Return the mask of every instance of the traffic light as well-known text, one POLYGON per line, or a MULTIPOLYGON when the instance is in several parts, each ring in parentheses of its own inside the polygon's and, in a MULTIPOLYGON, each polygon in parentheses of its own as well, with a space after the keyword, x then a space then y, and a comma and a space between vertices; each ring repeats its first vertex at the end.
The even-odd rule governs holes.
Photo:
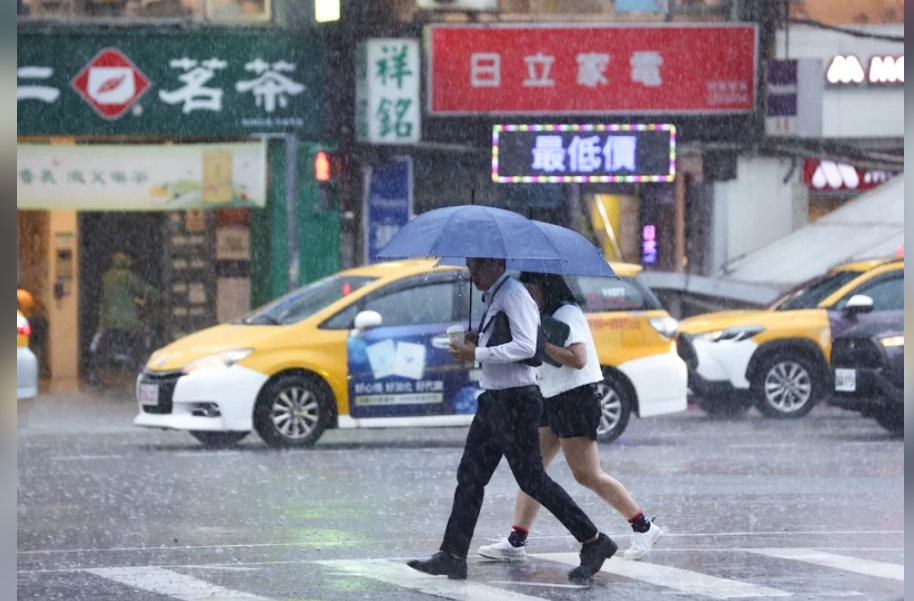
POLYGON ((320 151, 316 153, 314 165, 315 173, 315 178, 318 182, 323 183, 329 182, 333 179, 332 166, 332 162, 329 154, 325 151, 320 151))
POLYGON ((332 210, 337 206, 338 190, 338 179, 340 171, 339 157, 332 153, 325 150, 319 150, 314 154, 313 169, 314 180, 318 187, 318 197, 319 207, 322 212, 332 210))

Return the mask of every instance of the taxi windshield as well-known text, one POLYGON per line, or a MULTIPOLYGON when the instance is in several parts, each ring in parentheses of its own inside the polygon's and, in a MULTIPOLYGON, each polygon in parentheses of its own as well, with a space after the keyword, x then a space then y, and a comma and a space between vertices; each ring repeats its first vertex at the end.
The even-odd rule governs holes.
POLYGON ((258 310, 240 319, 237 323, 241 325, 264 326, 279 326, 294 325, 308 318, 375 281, 373 277, 335 276, 319 281, 289 294, 258 310))
POLYGON ((784 295, 771 306, 772 311, 789 311, 816 308, 823 301, 861 275, 860 271, 839 271, 808 281, 784 295))

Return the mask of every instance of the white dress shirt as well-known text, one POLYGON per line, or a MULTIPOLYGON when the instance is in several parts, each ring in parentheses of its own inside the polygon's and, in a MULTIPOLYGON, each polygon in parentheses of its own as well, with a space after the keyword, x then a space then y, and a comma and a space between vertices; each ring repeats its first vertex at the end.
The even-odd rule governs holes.
POLYGON ((555 367, 545 362, 540 369, 540 389, 544 398, 549 399, 584 386, 601 382, 604 378, 594 340, 585 314, 577 305, 565 304, 552 316, 557 320, 568 325, 570 329, 569 337, 562 346, 568 348, 577 344, 585 344, 587 361, 585 367, 581 370, 565 366, 555 367))
POLYGON ((531 358, 536 354, 536 346, 540 320, 540 315, 538 307, 524 286, 506 274, 501 278, 484 294, 483 299, 487 306, 485 321, 480 332, 479 346, 476 350, 476 359, 481 365, 480 387, 484 390, 501 390, 536 385, 538 372, 535 368, 518 363, 531 358), (485 347, 492 335, 495 326, 488 326, 500 312, 504 312, 510 321, 512 342, 492 348, 485 347))

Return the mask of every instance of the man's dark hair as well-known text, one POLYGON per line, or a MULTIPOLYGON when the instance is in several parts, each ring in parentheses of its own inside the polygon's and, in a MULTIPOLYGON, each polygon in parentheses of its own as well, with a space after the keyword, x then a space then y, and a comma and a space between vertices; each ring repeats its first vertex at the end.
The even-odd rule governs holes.
POLYGON ((562 276, 550 274, 544 274, 525 272, 520 275, 520 282, 523 284, 530 284, 542 288, 545 299, 545 305, 543 308, 543 312, 551 316, 560 309, 563 304, 572 304, 580 307, 580 301, 575 295, 566 281, 562 276))

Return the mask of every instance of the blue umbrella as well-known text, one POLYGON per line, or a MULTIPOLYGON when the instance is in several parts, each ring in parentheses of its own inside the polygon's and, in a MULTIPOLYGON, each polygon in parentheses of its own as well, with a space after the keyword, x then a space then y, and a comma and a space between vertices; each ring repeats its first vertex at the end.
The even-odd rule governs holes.
MULTIPOLYGON (((617 277, 600 251, 581 235, 567 228, 541 222, 533 221, 532 223, 549 238, 562 255, 563 261, 545 261, 527 258, 507 259, 507 270, 554 274, 568 276, 617 277)), ((451 257, 444 257, 438 265, 465 266, 465 261, 451 257)))
POLYGON ((553 238, 530 220, 516 213, 494 208, 479 206, 461 206, 434 210, 423 214, 402 227, 377 256, 382 259, 400 259, 426 257, 457 259, 473 258, 518 259, 531 260, 557 270, 566 261, 553 242, 553 238))

